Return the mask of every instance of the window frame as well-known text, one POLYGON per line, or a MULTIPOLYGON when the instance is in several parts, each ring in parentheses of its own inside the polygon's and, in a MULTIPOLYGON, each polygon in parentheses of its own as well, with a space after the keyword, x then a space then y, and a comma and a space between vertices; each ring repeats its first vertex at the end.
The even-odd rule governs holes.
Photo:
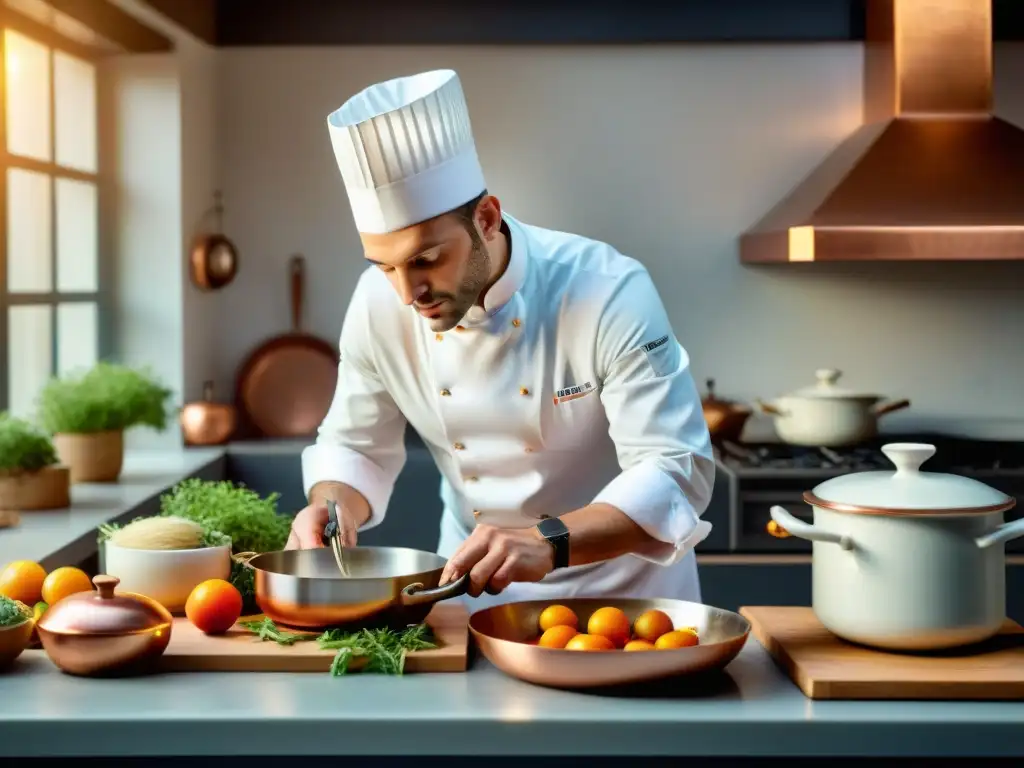
POLYGON ((111 309, 110 241, 105 227, 108 193, 105 181, 107 177, 103 138, 106 127, 102 107, 103 82, 102 53, 62 35, 21 15, 0 8, 0 411, 8 411, 11 405, 9 387, 12 362, 9 340, 9 309, 18 306, 48 307, 50 311, 51 376, 59 374, 57 307, 63 303, 86 302, 95 304, 97 315, 97 360, 110 358, 112 350, 112 334, 108 320, 111 309), (6 33, 8 29, 48 47, 49 61, 50 161, 44 161, 11 153, 7 147, 6 33), (50 227, 51 291, 10 293, 7 276, 9 239, 8 218, 8 168, 15 168, 46 174, 50 184, 50 227), (87 61, 95 67, 97 156, 95 174, 59 165, 56 160, 56 121, 55 54, 59 52, 87 61), (96 290, 91 292, 61 292, 58 286, 57 201, 56 184, 57 179, 84 181, 96 185, 97 203, 97 259, 96 290))

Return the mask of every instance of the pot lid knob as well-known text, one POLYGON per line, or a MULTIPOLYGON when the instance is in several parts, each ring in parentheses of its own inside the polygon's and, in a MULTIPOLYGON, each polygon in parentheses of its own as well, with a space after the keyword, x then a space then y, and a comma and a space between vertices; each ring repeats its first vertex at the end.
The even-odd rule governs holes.
POLYGON ((819 387, 829 388, 834 387, 841 375, 841 371, 830 368, 825 368, 816 370, 815 374, 819 387))
POLYGON ((919 443, 891 443, 884 445, 881 449, 886 456, 896 467, 895 476, 917 475, 922 464, 936 454, 935 445, 919 443))

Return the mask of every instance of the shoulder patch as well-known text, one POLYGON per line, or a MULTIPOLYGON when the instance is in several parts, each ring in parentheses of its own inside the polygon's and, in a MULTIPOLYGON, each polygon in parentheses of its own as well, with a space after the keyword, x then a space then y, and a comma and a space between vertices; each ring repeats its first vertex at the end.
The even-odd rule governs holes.
POLYGON ((670 335, 666 334, 642 345, 642 349, 653 372, 658 376, 664 376, 670 374, 677 362, 673 353, 674 346, 669 344, 670 335))

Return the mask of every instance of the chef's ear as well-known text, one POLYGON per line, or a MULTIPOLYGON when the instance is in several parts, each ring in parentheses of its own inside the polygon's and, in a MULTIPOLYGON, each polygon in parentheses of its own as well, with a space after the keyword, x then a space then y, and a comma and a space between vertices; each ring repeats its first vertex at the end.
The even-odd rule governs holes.
POLYGON ((484 195, 477 205, 474 218, 484 240, 489 242, 500 235, 501 219, 501 204, 497 197, 490 195, 484 195))

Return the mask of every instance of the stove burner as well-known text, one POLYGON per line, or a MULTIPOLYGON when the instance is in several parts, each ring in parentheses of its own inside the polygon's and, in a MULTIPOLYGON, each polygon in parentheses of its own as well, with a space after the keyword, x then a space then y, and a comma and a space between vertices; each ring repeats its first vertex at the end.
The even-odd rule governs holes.
POLYGON ((846 471, 862 471, 892 468, 891 462, 878 450, 870 448, 832 449, 827 447, 809 448, 785 445, 762 445, 741 447, 733 443, 725 442, 722 446, 726 461, 740 466, 773 469, 834 469, 846 471))
POLYGON ((820 471, 853 472, 879 470, 890 471, 895 468, 880 448, 887 442, 923 442, 935 444, 938 449, 937 455, 928 461, 924 471, 949 472, 962 475, 982 471, 995 471, 1024 472, 1024 443, 1016 443, 943 438, 932 436, 909 436, 904 439, 891 438, 878 440, 868 444, 849 448, 805 447, 776 443, 744 445, 724 440, 719 447, 719 460, 739 470, 747 469, 789 471, 813 470, 820 471))

